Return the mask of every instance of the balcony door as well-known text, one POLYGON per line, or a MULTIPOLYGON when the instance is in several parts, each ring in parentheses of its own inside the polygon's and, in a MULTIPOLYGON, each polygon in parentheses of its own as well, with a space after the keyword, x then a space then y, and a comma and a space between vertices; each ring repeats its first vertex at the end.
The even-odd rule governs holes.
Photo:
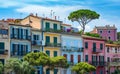
POLYGON ((50 28, 50 23, 46 22, 46 28, 44 29, 49 30, 50 28))

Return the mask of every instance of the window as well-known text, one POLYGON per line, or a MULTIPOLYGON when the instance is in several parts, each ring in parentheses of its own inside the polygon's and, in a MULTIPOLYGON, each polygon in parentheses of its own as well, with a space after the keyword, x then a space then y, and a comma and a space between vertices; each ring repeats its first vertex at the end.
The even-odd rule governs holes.
POLYGON ((93 50, 95 53, 96 49, 96 43, 93 43, 93 50))
POLYGON ((81 57, 82 56, 78 55, 78 63, 81 62, 81 57))
POLYGON ((35 40, 39 40, 39 35, 33 35, 33 39, 35 40))
POLYGON ((58 56, 57 55, 57 51, 54 51, 54 57, 58 56))
POLYGON ((48 69, 46 69, 46 74, 50 74, 50 70, 48 69))
POLYGON ((48 43, 49 45, 50 41, 50 37, 48 36, 46 36, 46 43, 48 43))
POLYGON ((109 41, 111 38, 112 37, 108 37, 109 41))
POLYGON ((88 55, 85 55, 85 61, 88 62, 88 55))
POLYGON ((46 22, 46 30, 49 30, 50 28, 50 23, 48 22, 46 22))
POLYGON ((57 44, 57 37, 54 37, 54 43, 57 44))
POLYGON ((100 74, 103 74, 103 70, 100 70, 100 74))
POLYGON ((53 24, 54 31, 55 30, 57 30, 57 24, 53 24))
POLYGON ((74 58, 73 60, 73 55, 71 55, 71 60, 72 64, 73 62, 74 58))
POLYGON ((101 33, 102 33, 101 29, 100 32, 101 33))
POLYGON ((8 34, 8 30, 4 29, 1 29, 0 32, 0 34, 6 34, 4 35, 8 34))
POLYGON ((58 70, 59 69, 54 69, 54 74, 57 74, 58 70))
POLYGON ((110 30, 107 32, 110 33, 110 30))
POLYGON ((101 51, 103 48, 103 44, 101 42, 100 47, 101 51))
POLYGON ((88 42, 85 42, 85 47, 87 50, 88 46, 88 42))
POLYGON ((110 57, 107 57, 107 62, 110 62, 110 57))
POLYGON ((115 48, 115 53, 117 53, 117 48, 115 48))
POLYGON ((107 51, 109 54, 109 47, 107 47, 107 51))
POLYGON ((50 51, 48 50, 47 49, 46 53, 49 57, 50 55, 50 51))
POLYGON ((0 59, 0 63, 1 61, 4 66, 5 60, 4 59, 0 59))
POLYGON ((67 54, 62 55, 67 59, 67 54))
POLYGON ((2 42, 0 42, 0 54, 4 54, 4 43, 2 42))

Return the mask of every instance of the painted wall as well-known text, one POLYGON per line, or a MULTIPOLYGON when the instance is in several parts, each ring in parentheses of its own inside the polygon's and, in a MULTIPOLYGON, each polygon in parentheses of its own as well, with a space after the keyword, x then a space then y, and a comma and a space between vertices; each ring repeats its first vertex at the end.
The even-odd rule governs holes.
MULTIPOLYGON (((99 60, 99 56, 105 56, 105 50, 104 52, 105 48, 105 42, 102 40, 103 41, 99 40, 89 39, 85 39, 83 40, 84 54, 84 62, 85 60, 85 55, 88 55, 88 61, 91 65, 92 61, 92 55, 95 56, 97 56, 97 63, 99 60), (93 43, 96 43, 96 50, 100 50, 100 45, 102 42, 103 45, 103 49, 99 52, 101 53, 95 53, 97 54, 93 53, 92 54, 93 47, 93 43), (85 48, 85 42, 88 42, 88 48, 85 48)), ((101 74, 100 72, 102 71, 103 73, 102 74, 105 74, 105 67, 101 66, 97 66, 96 69, 96 71, 95 72, 91 72, 91 74, 101 74)), ((104 59, 105 61, 105 58, 104 59)))
POLYGON ((117 30, 115 29, 101 29, 103 30, 98 29, 97 31, 99 35, 100 33, 100 37, 101 35, 103 39, 104 38, 108 40, 109 40, 109 36, 111 39, 110 40, 116 41, 117 39, 117 30), (99 32, 102 31, 102 33, 99 32), (110 33, 107 32, 110 31, 110 33))
MULTIPOLYGON (((71 55, 73 55, 73 64, 79 63, 78 62, 78 55, 82 56, 80 57, 80 61, 83 61, 83 52, 71 51, 73 52, 62 51, 64 46, 65 47, 67 47, 65 48, 69 50, 73 48, 71 47, 73 47, 77 48, 73 50, 78 50, 78 48, 82 48, 83 46, 82 42, 82 38, 79 36, 65 35, 61 35, 61 44, 62 46, 61 51, 61 55, 64 56, 64 54, 67 55, 67 59, 68 63, 71 62, 71 55)), ((71 69, 71 67, 69 67, 64 73, 64 70, 61 70, 61 74, 72 74, 71 69)))

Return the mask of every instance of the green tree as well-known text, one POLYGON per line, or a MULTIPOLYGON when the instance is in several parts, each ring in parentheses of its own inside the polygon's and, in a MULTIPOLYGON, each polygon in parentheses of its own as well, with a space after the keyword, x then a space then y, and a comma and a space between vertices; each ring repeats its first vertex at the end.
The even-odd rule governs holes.
POLYGON ((87 24, 93 20, 96 19, 98 19, 100 15, 94 11, 93 11, 86 9, 82 9, 75 11, 71 12, 69 16, 68 15, 68 19, 72 21, 73 23, 73 21, 77 21, 81 27, 83 31, 83 34, 85 29, 86 24, 87 24))
POLYGON ((10 72, 17 74, 30 74, 33 69, 31 65, 26 61, 22 61, 16 58, 12 58, 8 60, 7 61, 5 65, 5 69, 6 73, 12 73, 10 72))
POLYGON ((93 71, 97 70, 96 69, 95 67, 85 62, 81 62, 77 64, 72 67, 72 71, 74 71, 78 74, 83 74, 93 71))
POLYGON ((28 61, 31 65, 36 66, 40 66, 41 64, 44 68, 46 66, 48 69, 52 70, 59 67, 60 68, 64 68, 68 67, 67 61, 65 57, 61 56, 54 57, 50 57, 46 54, 42 52, 34 52, 36 53, 32 52, 30 53, 25 56, 24 57, 23 59, 24 61, 28 61))
POLYGON ((0 62, 0 74, 2 74, 4 66, 3 68, 3 66, 2 62, 0 62))

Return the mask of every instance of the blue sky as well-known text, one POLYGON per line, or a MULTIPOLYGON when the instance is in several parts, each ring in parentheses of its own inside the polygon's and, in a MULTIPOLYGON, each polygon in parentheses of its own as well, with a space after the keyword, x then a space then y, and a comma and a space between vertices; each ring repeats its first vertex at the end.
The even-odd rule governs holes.
POLYGON ((13 18, 23 18, 30 14, 31 13, 36 14, 37 12, 38 16, 42 16, 44 15, 46 17, 50 17, 50 13, 52 9, 54 13, 55 12, 54 16, 55 15, 60 17, 59 19, 65 23, 72 24, 73 24, 74 28, 75 27, 81 28, 80 27, 76 22, 72 22, 68 20, 67 21, 67 17, 69 14, 71 12, 78 9, 89 9, 95 11, 101 15, 100 18, 89 23, 86 27, 86 31, 91 31, 94 26, 96 25, 100 26, 101 24, 101 26, 106 25, 112 25, 116 24, 115 25, 118 29, 119 32, 120 30, 120 0, 1 0, 0 3, 0 19, 13 18))

